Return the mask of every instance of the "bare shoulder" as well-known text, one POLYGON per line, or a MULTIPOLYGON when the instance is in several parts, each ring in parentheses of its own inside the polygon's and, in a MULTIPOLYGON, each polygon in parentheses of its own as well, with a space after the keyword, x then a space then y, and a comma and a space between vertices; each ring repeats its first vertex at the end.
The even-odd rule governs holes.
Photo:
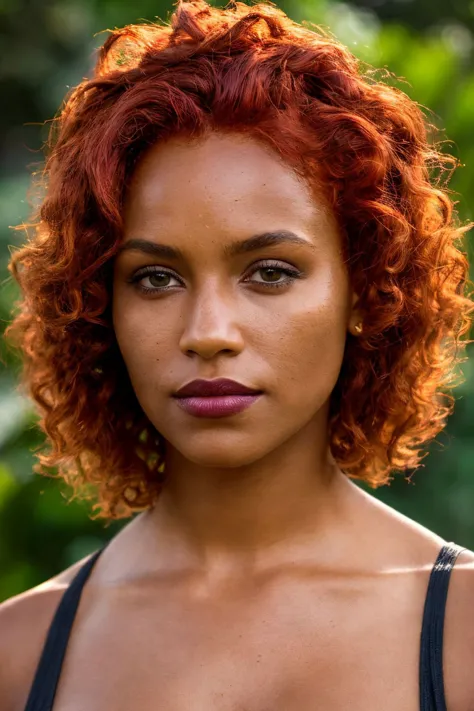
POLYGON ((7 600, 0 604, 0 711, 22 711, 26 703, 28 694, 52 618, 63 594, 82 565, 87 559, 89 555, 47 581, 7 600))
MULTIPOLYGON (((474 711, 474 551, 465 549, 458 556, 450 576, 445 615, 443 649, 443 674, 448 711, 474 711)), ((392 561, 394 565, 404 565, 422 573, 420 580, 422 596, 426 595, 429 576, 441 548, 447 541, 437 534, 359 489, 356 493, 358 509, 362 514, 365 527, 381 560, 385 558, 392 561)))
POLYGON ((447 706, 451 711, 474 711, 474 617, 473 613, 474 605, 474 552, 470 550, 465 550, 458 557, 451 574, 446 609, 444 632, 443 657, 444 675, 447 706))

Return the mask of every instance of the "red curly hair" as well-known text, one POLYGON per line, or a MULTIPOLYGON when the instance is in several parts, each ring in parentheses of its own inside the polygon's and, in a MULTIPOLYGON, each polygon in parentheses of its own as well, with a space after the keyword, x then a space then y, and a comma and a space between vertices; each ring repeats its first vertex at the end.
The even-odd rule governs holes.
POLYGON ((328 439, 337 464, 350 477, 364 480, 374 487, 387 482, 391 471, 419 467, 421 447, 443 429, 455 399, 443 390, 454 387, 454 371, 469 328, 474 302, 467 292, 469 264, 460 242, 470 225, 460 225, 441 176, 452 174, 457 162, 429 143, 429 126, 420 107, 400 90, 382 82, 329 33, 296 24, 270 2, 250 6, 233 1, 224 9, 213 8, 204 0, 179 0, 169 23, 132 25, 111 32, 100 51, 94 76, 72 89, 52 126, 42 181, 44 193, 38 212, 23 229, 33 230, 26 243, 13 253, 9 267, 22 292, 18 313, 5 333, 21 351, 23 363, 21 387, 25 387, 41 413, 40 425, 52 449, 38 456, 35 472, 62 477, 73 487, 73 495, 95 499, 96 517, 121 518, 153 505, 165 479, 162 439, 140 407, 116 342, 111 319, 112 264, 121 239, 124 198, 135 164, 150 145, 176 135, 198 138, 213 130, 245 133, 269 145, 310 184, 321 187, 340 224, 352 284, 365 320, 362 337, 348 336, 340 376, 331 397, 328 439))

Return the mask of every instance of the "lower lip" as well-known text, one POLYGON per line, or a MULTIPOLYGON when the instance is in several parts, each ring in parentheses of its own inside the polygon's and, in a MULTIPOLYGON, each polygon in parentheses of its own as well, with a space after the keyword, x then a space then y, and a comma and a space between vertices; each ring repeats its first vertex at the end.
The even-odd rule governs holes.
POLYGON ((178 405, 180 407, 188 413, 196 417, 218 418, 236 414, 244 410, 254 403, 261 395, 261 393, 251 395, 237 395, 206 397, 197 397, 175 398, 178 405))

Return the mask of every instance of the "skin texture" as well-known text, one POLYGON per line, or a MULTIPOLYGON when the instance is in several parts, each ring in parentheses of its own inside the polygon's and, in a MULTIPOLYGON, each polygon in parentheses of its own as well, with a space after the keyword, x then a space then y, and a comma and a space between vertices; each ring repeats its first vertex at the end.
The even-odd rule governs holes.
MULTIPOLYGON (((340 370, 346 337, 360 318, 341 256, 337 229, 321 202, 279 159, 253 140, 213 134, 198 144, 175 140, 151 149, 137 170, 126 201, 124 241, 144 239, 182 249, 186 259, 179 261, 124 250, 115 262, 113 306, 114 328, 139 401, 153 425, 166 437, 167 484, 156 506, 129 522, 103 552, 83 592, 55 700, 54 711, 109 711, 152 710, 192 711, 417 711, 419 639, 428 578, 443 539, 374 499, 341 474, 328 452, 326 437, 327 402, 340 370), (197 419, 183 412, 169 396, 184 384, 197 378, 229 377, 265 391, 263 397, 242 414, 218 420, 197 419), (271 230, 290 230, 307 240, 309 246, 280 245, 232 258, 223 257, 223 246, 271 230), (255 268, 263 259, 299 269, 305 276, 278 291, 265 290, 257 283, 284 279, 255 268), (142 285, 170 287, 159 296, 142 294, 129 279, 146 265, 174 272, 173 278, 143 276, 142 285)), ((51 616, 82 561, 55 578, 0 606, 0 711, 22 711, 51 616)), ((472 600, 474 588, 474 553, 462 553, 452 574, 445 626, 445 684, 449 711, 474 709, 472 600)))

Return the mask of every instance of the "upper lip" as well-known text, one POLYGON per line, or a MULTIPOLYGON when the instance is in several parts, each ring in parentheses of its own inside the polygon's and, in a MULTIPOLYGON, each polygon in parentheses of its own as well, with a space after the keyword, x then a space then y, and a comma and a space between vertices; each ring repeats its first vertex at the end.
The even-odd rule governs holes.
POLYGON ((195 396, 201 397, 231 395, 253 394, 262 392, 254 389, 233 380, 225 378, 210 380, 196 379, 186 384, 177 391, 173 396, 178 398, 195 396))

